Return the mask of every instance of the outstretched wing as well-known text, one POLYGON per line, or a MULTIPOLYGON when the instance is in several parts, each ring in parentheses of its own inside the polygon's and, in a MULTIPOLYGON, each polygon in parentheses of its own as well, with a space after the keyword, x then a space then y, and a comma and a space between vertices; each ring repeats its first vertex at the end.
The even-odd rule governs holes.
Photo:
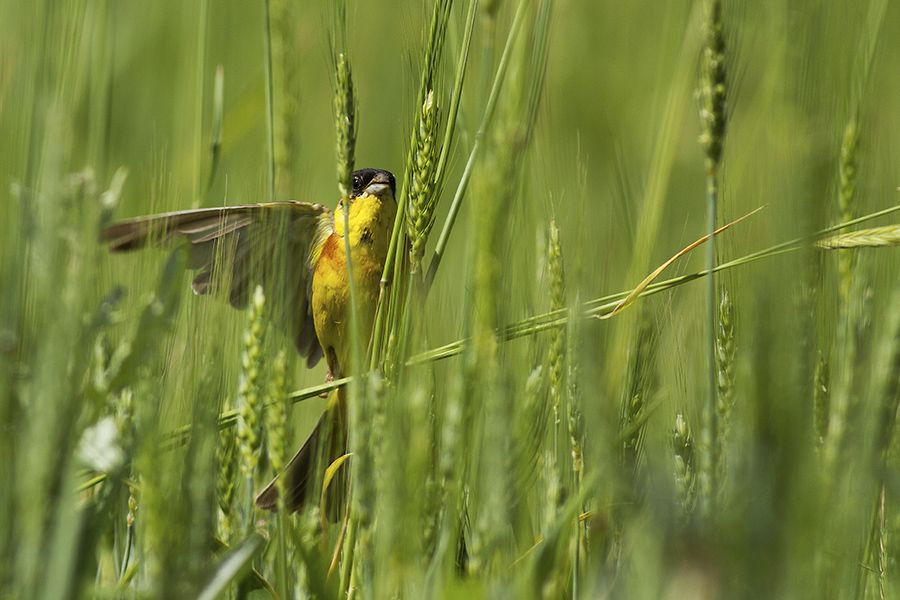
POLYGON ((333 213, 322 205, 300 202, 279 202, 182 211, 127 220, 113 224, 102 233, 101 240, 108 243, 112 252, 134 250, 150 245, 163 245, 182 239, 189 242, 189 268, 199 271, 191 284, 195 294, 227 293, 230 304, 239 310, 246 307, 256 285, 261 285, 267 301, 267 310, 278 327, 294 342, 298 352, 312 367, 322 357, 322 350, 317 339, 310 307, 312 277, 325 239, 333 229, 333 213))

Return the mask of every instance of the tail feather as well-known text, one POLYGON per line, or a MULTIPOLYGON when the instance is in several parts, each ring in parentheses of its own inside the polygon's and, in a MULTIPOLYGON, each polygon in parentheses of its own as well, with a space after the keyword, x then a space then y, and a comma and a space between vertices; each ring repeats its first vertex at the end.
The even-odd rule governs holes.
MULTIPOLYGON (((327 408, 306 440, 281 474, 277 475, 256 497, 256 504, 259 509, 274 511, 278 509, 278 477, 284 478, 285 508, 290 512, 296 512, 305 506, 317 504, 321 501, 323 479, 326 468, 344 454, 347 446, 347 433, 344 402, 342 390, 338 390, 332 396, 327 408)), ((330 520, 335 521, 342 516, 346 494, 346 470, 341 468, 329 485, 324 509, 330 520)))

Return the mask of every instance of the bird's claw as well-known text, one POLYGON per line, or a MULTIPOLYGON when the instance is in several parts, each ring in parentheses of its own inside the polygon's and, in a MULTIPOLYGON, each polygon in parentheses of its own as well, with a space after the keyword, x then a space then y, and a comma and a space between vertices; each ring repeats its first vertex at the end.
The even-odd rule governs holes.
MULTIPOLYGON (((331 369, 329 369, 326 375, 325 380, 325 384, 328 384, 334 382, 334 377, 333 373, 331 369)), ((331 391, 325 391, 321 393, 320 392, 319 397, 323 398, 327 398, 330 392, 331 391)))

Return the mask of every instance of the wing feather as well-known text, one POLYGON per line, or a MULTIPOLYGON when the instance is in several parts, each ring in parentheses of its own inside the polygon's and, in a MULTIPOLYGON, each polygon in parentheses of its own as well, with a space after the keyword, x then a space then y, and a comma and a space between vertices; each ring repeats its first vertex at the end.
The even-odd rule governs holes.
POLYGON ((151 245, 166 245, 185 239, 189 244, 188 268, 199 271, 192 283, 192 290, 199 295, 222 292, 236 309, 245 308, 256 285, 262 285, 271 316, 277 327, 293 341, 298 352, 312 367, 323 355, 317 338, 310 307, 311 283, 321 245, 333 229, 333 213, 323 205, 298 202, 279 202, 181 211, 127 220, 111 225, 100 236, 114 252, 135 250, 151 245))

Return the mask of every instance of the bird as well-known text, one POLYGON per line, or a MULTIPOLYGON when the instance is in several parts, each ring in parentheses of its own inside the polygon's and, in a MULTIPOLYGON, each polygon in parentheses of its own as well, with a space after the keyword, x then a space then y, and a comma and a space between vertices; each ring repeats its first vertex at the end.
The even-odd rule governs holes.
MULTIPOLYGON (((241 310, 247 306, 257 285, 262 286, 271 319, 288 338, 309 367, 315 366, 323 356, 327 365, 326 382, 359 373, 363 366, 352 363, 350 320, 352 311, 349 272, 353 273, 360 339, 364 345, 370 340, 386 256, 397 210, 395 178, 389 171, 369 168, 353 171, 352 190, 342 198, 334 212, 320 204, 295 201, 272 202, 180 211, 135 218, 114 223, 103 230, 100 237, 112 252, 134 251, 149 245, 167 245, 181 240, 188 242, 187 268, 198 271, 191 285, 195 295, 216 294, 227 296, 231 305, 241 310), (347 268, 346 237, 350 239, 351 270, 347 268), (348 215, 349 231, 345 231, 344 212, 348 215)), ((319 500, 324 469, 347 450, 346 402, 343 387, 332 393, 323 415, 288 465, 255 497, 258 508, 274 511, 278 505, 278 477, 284 477, 285 507, 292 512, 319 500)), ((328 495, 329 513, 335 515, 342 495, 333 483, 328 495)))

